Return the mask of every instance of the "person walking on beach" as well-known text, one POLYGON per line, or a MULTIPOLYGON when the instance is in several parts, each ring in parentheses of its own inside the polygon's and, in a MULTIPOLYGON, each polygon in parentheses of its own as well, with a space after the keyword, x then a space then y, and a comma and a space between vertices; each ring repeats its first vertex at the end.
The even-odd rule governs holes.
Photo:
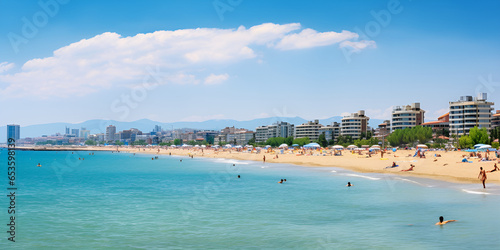
POLYGON ((265 164, 266 157, 265 159, 265 154, 263 157, 263 161, 265 164))
POLYGON ((446 220, 445 222, 443 216, 440 216, 439 218, 439 222, 438 222, 434 225, 442 225, 446 224, 450 222, 454 222, 457 220, 446 220))
POLYGON ((485 169, 484 171, 482 167, 480 167, 480 172, 478 176, 478 180, 479 178, 482 182, 483 186, 484 189, 485 187, 485 182, 487 178, 486 173, 485 169))

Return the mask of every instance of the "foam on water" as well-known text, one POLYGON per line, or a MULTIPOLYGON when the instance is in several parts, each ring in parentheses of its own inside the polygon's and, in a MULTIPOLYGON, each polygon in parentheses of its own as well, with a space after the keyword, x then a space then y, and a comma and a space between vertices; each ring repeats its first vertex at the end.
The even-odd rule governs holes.
MULTIPOLYGON (((18 220, 17 243, 11 244, 5 240, 0 241, 0 249, 77 249, 128 248, 161 249, 233 249, 237 248, 354 249, 414 249, 459 248, 496 249, 500 244, 497 211, 500 205, 499 186, 487 185, 486 191, 480 193, 479 184, 455 184, 432 180, 371 173, 360 174, 338 168, 302 167, 293 165, 229 160, 216 160, 197 157, 179 162, 179 158, 160 156, 160 160, 151 160, 151 155, 136 155, 96 152, 95 156, 85 156, 85 160, 69 164, 64 160, 68 154, 53 152, 19 152, 18 159, 18 220), (441 227, 434 226, 440 215, 459 222, 441 227), (354 182, 352 189, 345 187, 347 181, 354 182), (287 178, 287 183, 278 184, 278 180, 287 178), (430 191, 425 185, 435 185, 430 191), (39 161, 44 167, 35 167, 39 161), (494 195, 478 195, 486 192, 494 195)), ((5 204, 0 209, 0 220, 8 219, 5 204)), ((6 190, 6 182, 0 182, 0 190, 6 190)), ((6 159, 5 151, 0 153, 0 159, 6 159)), ((5 160, 1 165, 6 169, 5 160)))
POLYGON ((380 180, 381 178, 364 175, 354 174, 344 174, 342 175, 356 177, 372 180, 380 180))

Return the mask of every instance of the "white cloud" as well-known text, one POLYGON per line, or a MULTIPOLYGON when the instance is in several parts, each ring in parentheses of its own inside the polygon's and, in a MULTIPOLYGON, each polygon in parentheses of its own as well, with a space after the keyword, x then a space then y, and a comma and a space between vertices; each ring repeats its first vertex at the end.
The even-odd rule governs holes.
POLYGON ((282 24, 265 23, 248 28, 241 26, 237 29, 224 29, 208 28, 186 29, 171 31, 159 31, 127 37, 123 37, 116 33, 108 32, 70 44, 55 51, 51 57, 33 59, 26 62, 21 68, 15 69, 12 63, 4 62, 0 64, 0 82, 6 88, 0 89, 0 97, 11 97, 32 96, 44 98, 81 96, 118 86, 128 87, 142 83, 148 76, 148 68, 160 68, 163 72, 160 84, 178 83, 183 84, 196 84, 200 82, 211 84, 227 80, 228 75, 209 75, 205 80, 199 75, 201 71, 210 71, 217 65, 233 64, 243 60, 256 59, 257 55, 255 51, 261 46, 283 50, 301 49, 338 44, 342 46, 353 46, 359 50, 374 46, 374 41, 363 41, 357 42, 358 34, 347 31, 337 32, 320 32, 310 29, 302 29, 299 23, 282 24))
POLYGON ((355 51, 360 51, 367 48, 376 48, 376 43, 373 41, 368 41, 364 40, 358 41, 348 41, 348 40, 340 43, 340 47, 342 48, 349 47, 353 49, 355 51))
POLYGON ((6 72, 13 68, 15 66, 14 63, 13 63, 4 62, 0 63, 0 74, 4 72, 6 72))
POLYGON ((318 32, 314 30, 310 29, 305 29, 298 33, 294 34, 290 34, 284 37, 275 47, 279 49, 286 50, 300 49, 331 45, 337 43, 348 40, 353 39, 358 39, 359 35, 345 30, 340 33, 332 32, 318 32))
POLYGON ((208 85, 217 84, 221 83, 225 81, 229 78, 229 75, 227 74, 221 74, 219 75, 211 74, 205 78, 204 83, 208 85))

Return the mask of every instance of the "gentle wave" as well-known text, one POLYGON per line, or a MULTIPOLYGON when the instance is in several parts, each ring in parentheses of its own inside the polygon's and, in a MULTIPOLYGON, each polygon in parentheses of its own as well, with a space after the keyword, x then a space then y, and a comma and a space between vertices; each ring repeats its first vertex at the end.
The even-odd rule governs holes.
POLYGON ((467 193, 474 194, 480 194, 487 195, 491 194, 491 193, 476 191, 475 191, 464 189, 461 190, 467 193))
POLYGON ((358 177, 372 180, 380 180, 381 178, 367 176, 355 174, 343 174, 346 176, 358 177))

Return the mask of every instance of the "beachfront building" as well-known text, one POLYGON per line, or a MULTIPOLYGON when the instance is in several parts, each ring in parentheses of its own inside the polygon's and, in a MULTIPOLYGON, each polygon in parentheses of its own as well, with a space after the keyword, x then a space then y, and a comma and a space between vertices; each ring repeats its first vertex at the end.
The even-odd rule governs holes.
POLYGON ((295 134, 294 138, 303 138, 307 137, 308 138, 312 141, 314 141, 318 140, 320 133, 320 129, 324 126, 320 124, 318 119, 313 121, 315 122, 311 121, 300 125, 295 126, 295 134))
POLYGON ((495 114, 493 114, 491 122, 491 128, 494 129, 492 128, 500 127, 500 110, 497 110, 495 114))
POLYGON ((105 141, 113 141, 115 140, 116 128, 115 126, 111 125, 109 125, 106 129, 105 141))
POLYGON ((392 115, 392 131, 399 129, 411 128, 417 126, 421 125, 424 121, 424 115, 425 111, 420 108, 420 103, 412 103, 411 105, 401 106, 397 106, 393 108, 392 115))
POLYGON ((472 96, 462 96, 459 101, 449 103, 450 107, 449 121, 450 123, 450 134, 461 135, 468 134, 471 128, 477 127, 480 128, 485 128, 490 131, 491 125, 492 116, 491 111, 493 110, 494 102, 487 102, 487 93, 480 93, 477 97, 473 98, 472 96))
POLYGON ((424 127, 428 127, 432 128, 434 134, 436 131, 447 130, 449 130, 449 124, 450 126, 449 119, 449 112, 439 117, 437 121, 432 121, 423 123, 422 126, 424 127))
POLYGON ((323 134, 324 132, 326 140, 329 141, 334 140, 335 143, 340 134, 340 123, 336 122, 332 122, 330 125, 324 126, 320 128, 320 134, 323 134))
POLYGON ((253 139, 255 137, 255 133, 253 131, 247 130, 245 131, 238 131, 234 133, 237 146, 238 145, 244 145, 248 144, 249 140, 253 139))
POLYGON ((20 138, 20 125, 12 124, 8 125, 7 126, 7 139, 13 138, 15 140, 19 140, 20 138))
POLYGON ((356 113, 352 113, 348 116, 344 116, 342 120, 341 129, 341 135, 344 136, 350 136, 352 139, 357 140, 355 139, 360 139, 362 134, 366 134, 368 129, 368 125, 369 117, 366 116, 364 110, 361 110, 356 113))
MULTIPOLYGON (((248 131, 248 130, 240 128, 235 128, 234 126, 232 127, 227 127, 221 130, 220 134, 214 135, 214 144, 227 144, 225 143, 232 144, 238 144, 238 138, 236 133, 240 132, 244 132, 248 131)), ((240 138, 240 142, 245 140, 240 138)))
POLYGON ((256 142, 265 142, 270 138, 278 137, 282 137, 286 138, 287 137, 294 136, 294 125, 287 122, 277 122, 271 125, 257 127, 256 130, 255 134, 256 142))
POLYGON ((379 124, 377 128, 376 128, 374 133, 374 137, 379 138, 383 138, 385 137, 391 133, 391 121, 389 120, 385 120, 383 123, 379 124))
POLYGON ((71 129, 71 134, 75 136, 73 137, 79 137, 79 129, 71 129))
POLYGON ((90 130, 86 130, 86 128, 82 127, 80 131, 80 136, 81 138, 88 139, 88 138, 90 134, 90 130))

